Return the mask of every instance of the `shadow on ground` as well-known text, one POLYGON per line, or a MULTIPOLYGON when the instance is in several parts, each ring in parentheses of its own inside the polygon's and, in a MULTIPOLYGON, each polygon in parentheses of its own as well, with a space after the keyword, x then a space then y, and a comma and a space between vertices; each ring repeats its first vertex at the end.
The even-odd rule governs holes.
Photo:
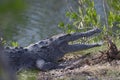
POLYGON ((60 65, 58 65, 63 67, 56 69, 44 72, 39 72, 38 76, 38 80, 120 80, 120 56, 119 56, 120 54, 115 44, 110 41, 109 43, 108 41, 108 50, 104 51, 100 51, 99 53, 90 53, 83 55, 78 54, 76 55, 66 55, 60 62, 59 60, 60 65))

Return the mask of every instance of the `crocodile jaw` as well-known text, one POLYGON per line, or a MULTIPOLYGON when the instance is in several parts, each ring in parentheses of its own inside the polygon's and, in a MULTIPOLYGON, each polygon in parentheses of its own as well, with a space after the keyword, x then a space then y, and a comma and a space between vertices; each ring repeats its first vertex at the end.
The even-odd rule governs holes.
POLYGON ((84 37, 90 37, 101 32, 101 30, 97 28, 90 30, 86 32, 78 33, 68 34, 64 36, 62 36, 58 38, 60 40, 57 40, 59 44, 60 48, 60 50, 61 50, 65 53, 79 51, 79 50, 83 50, 95 47, 100 46, 103 44, 102 42, 100 43, 86 44, 71 44, 70 46, 69 42, 77 40, 84 37))
POLYGON ((85 32, 77 33, 69 34, 65 34, 57 35, 56 37, 54 36, 53 38, 56 38, 55 41, 52 42, 55 43, 60 46, 61 44, 68 43, 72 41, 78 40, 79 39, 84 37, 88 38, 87 37, 95 36, 93 35, 100 33, 102 31, 100 29, 96 28, 93 29, 85 32))

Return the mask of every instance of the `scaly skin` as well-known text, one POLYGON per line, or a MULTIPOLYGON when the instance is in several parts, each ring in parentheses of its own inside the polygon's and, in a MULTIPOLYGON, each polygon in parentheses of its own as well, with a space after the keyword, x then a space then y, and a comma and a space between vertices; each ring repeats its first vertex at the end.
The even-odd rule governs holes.
POLYGON ((79 39, 83 37, 89 37, 97 33, 100 33, 101 31, 100 29, 96 28, 91 30, 90 30, 86 32, 79 33, 67 34, 62 34, 55 36, 52 37, 48 39, 42 40, 34 44, 32 44, 27 47, 15 47, 17 48, 7 47, 5 49, 5 53, 9 60, 9 61, 11 68, 15 71, 17 71, 24 68, 37 68, 44 71, 56 68, 58 64, 57 61, 63 57, 66 53, 73 52, 81 50, 83 50, 99 46, 100 46, 102 45, 98 43, 90 44, 77 44, 69 45, 68 42, 73 41, 79 39))

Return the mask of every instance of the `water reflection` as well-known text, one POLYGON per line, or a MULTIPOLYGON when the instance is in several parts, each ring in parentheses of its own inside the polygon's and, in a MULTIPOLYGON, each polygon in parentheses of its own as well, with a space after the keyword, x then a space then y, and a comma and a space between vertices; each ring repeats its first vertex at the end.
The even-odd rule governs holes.
POLYGON ((14 36, 13 39, 17 41, 20 45, 21 46, 25 46, 33 42, 40 41, 38 40, 42 39, 46 38, 55 34, 61 33, 62 32, 57 26, 60 21, 68 22, 67 21, 67 19, 65 17, 65 12, 68 11, 68 6, 69 4, 65 1, 67 0, 49 0, 51 1, 47 0, 33 0, 35 1, 31 0, 32 1, 28 0, 29 9, 27 10, 25 14, 24 14, 27 21, 27 24, 26 25, 22 25, 22 28, 20 24, 18 27, 19 27, 19 32, 18 30, 19 35, 14 36))

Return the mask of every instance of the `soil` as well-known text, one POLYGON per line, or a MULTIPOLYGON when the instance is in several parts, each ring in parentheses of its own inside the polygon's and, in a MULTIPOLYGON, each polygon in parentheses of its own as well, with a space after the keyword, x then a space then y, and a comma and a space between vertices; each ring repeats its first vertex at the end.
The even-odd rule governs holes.
POLYGON ((120 80, 120 52, 117 48, 115 44, 110 40, 108 40, 108 50, 105 51, 101 51, 97 53, 89 53, 82 55, 79 54, 75 55, 67 55, 60 61, 59 62, 59 66, 62 66, 59 68, 48 71, 44 72, 41 71, 38 75, 38 80, 120 80))

